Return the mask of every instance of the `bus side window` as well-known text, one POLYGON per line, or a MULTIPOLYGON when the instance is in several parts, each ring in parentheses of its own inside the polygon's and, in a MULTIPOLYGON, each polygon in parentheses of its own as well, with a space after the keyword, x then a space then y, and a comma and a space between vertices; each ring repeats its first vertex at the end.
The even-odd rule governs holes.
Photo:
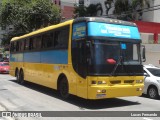
POLYGON ((36 50, 37 48, 36 40, 37 42, 36 37, 31 38, 33 39, 33 48, 31 49, 36 50))
POLYGON ((24 44, 24 50, 29 50, 29 39, 25 39, 24 44))
POLYGON ((32 50, 33 48, 33 38, 30 38, 29 41, 29 50, 32 50))
POLYGON ((69 34, 69 28, 67 25, 67 27, 60 29, 62 30, 56 31, 55 30, 54 43, 55 48, 66 48, 64 49, 68 48, 68 44, 69 34))
POLYGON ((69 30, 65 28, 66 29, 61 30, 60 35, 59 44, 60 42, 61 48, 68 48, 68 44, 69 34, 69 30))
POLYGON ((46 35, 47 34, 43 34, 42 37, 42 48, 47 48, 46 35))
POLYGON ((53 33, 50 33, 46 34, 46 36, 47 48, 51 48, 53 43, 53 33))
POLYGON ((19 50, 19 42, 17 42, 19 41, 15 42, 16 46, 15 52, 18 52, 19 50))
POLYGON ((14 42, 12 42, 11 45, 10 51, 13 52, 14 52, 14 42))
POLYGON ((42 43, 42 36, 37 36, 36 39, 36 48, 37 50, 41 49, 42 43))
POLYGON ((19 49, 18 51, 21 51, 21 43, 23 42, 19 41, 18 43, 19 49))
POLYGON ((23 51, 24 51, 24 40, 22 40, 21 43, 20 50, 23 51))
POLYGON ((60 32, 59 31, 55 31, 54 40, 54 46, 55 48, 58 47, 58 43, 59 45, 58 40, 58 39, 60 32))

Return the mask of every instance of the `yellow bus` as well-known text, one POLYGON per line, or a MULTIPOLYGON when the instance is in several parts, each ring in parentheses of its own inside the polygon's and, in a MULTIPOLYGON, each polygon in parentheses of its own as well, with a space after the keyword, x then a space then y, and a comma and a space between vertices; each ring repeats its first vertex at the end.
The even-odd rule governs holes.
POLYGON ((144 84, 143 77, 143 68, 142 63, 144 56, 141 52, 141 41, 139 32, 136 25, 134 23, 106 18, 94 17, 83 17, 70 20, 35 31, 21 36, 12 38, 11 42, 10 53, 10 75, 15 76, 18 83, 22 84, 26 81, 28 81, 57 90, 62 98, 68 98, 70 94, 83 98, 88 99, 101 99, 117 97, 130 96, 141 96, 144 84))

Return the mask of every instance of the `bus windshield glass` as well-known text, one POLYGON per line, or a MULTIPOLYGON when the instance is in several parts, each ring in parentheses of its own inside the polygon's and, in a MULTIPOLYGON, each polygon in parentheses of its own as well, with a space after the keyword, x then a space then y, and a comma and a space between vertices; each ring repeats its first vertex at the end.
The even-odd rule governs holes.
POLYGON ((116 65, 117 65, 117 67, 115 71, 116 74, 125 74, 136 72, 134 69, 136 69, 136 67, 134 68, 133 66, 137 66, 141 65, 140 56, 139 51, 140 53, 140 49, 139 44, 136 43, 126 42, 113 41, 101 40, 95 39, 97 40, 92 40, 91 44, 89 45, 90 49, 89 61, 89 69, 90 73, 97 74, 108 74, 112 73, 116 65), (131 65, 133 68, 133 70, 131 69, 131 65))

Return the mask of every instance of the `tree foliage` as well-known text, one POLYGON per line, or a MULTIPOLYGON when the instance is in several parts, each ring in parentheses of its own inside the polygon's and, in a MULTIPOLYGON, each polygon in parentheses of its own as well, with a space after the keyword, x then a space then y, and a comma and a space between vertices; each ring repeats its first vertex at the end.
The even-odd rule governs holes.
POLYGON ((106 9, 106 14, 107 16, 110 9, 111 9, 113 4, 114 4, 115 0, 107 0, 104 2, 106 9))
POLYGON ((6 1, 4 0, 0 9, 0 25, 4 27, 6 27, 10 25, 13 25, 14 30, 13 32, 9 32, 6 36, 5 34, 2 43, 3 44, 8 44, 7 39, 9 42, 10 37, 17 36, 27 33, 39 28, 47 26, 50 24, 54 24, 60 21, 60 9, 56 6, 47 0, 14 0, 6 1))
POLYGON ((150 6, 149 0, 116 0, 115 4, 114 5, 115 7, 114 14, 117 15, 117 18, 125 20, 137 20, 141 18, 143 14, 143 9, 145 8, 149 8, 150 6))
POLYGON ((103 11, 102 9, 102 5, 99 3, 95 4, 91 4, 87 7, 83 5, 75 6, 74 13, 76 18, 77 17, 86 17, 89 16, 87 17, 91 16, 89 17, 93 16, 97 16, 97 12, 100 11, 101 11, 101 16, 103 11))

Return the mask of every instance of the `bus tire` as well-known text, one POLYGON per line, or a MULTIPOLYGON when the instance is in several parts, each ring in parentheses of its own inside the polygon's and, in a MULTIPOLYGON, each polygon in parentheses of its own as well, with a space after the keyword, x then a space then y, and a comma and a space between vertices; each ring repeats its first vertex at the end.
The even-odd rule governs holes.
POLYGON ((23 85, 25 81, 24 80, 24 74, 23 70, 20 70, 19 77, 19 83, 23 85))
POLYGON ((20 83, 19 82, 19 70, 17 68, 15 72, 16 82, 20 83))
POLYGON ((62 77, 59 82, 59 87, 58 85, 59 90, 58 88, 60 96, 64 99, 70 98, 69 97, 69 88, 68 81, 66 77, 62 77))

